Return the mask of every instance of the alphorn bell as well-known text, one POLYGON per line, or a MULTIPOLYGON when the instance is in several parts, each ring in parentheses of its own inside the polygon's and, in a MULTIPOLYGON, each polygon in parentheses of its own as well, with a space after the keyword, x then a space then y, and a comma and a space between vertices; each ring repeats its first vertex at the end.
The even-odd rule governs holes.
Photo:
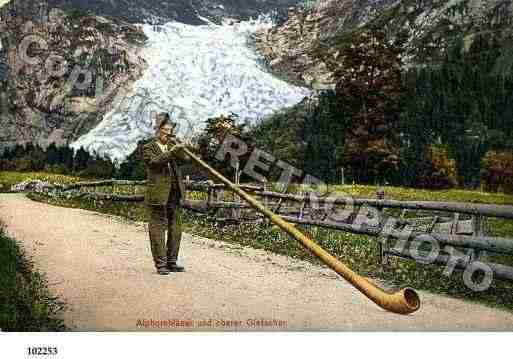
POLYGON ((268 209, 253 197, 248 194, 222 175, 185 147, 181 148, 192 160, 205 169, 248 203, 253 208, 265 216, 272 222, 293 237, 324 263, 336 272, 372 301, 382 308, 389 311, 399 314, 409 314, 414 312, 420 308, 420 300, 418 295, 414 289, 408 287, 393 293, 389 293, 378 287, 368 280, 356 273, 329 253, 303 233, 279 216, 268 209))

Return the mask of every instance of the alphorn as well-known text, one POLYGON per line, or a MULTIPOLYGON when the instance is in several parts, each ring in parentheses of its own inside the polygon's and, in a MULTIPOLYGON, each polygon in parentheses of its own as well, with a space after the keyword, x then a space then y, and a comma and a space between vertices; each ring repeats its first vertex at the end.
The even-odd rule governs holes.
POLYGON ((420 300, 418 295, 414 289, 407 287, 392 293, 387 292, 377 286, 365 278, 356 273, 325 250, 302 232, 279 216, 268 209, 253 197, 241 189, 210 166, 184 146, 182 149, 192 160, 205 169, 213 176, 223 183, 232 191, 247 202, 248 204, 298 241, 313 254, 323 262, 346 280, 368 298, 380 307, 386 310, 399 314, 409 314, 418 310, 420 306, 420 300))

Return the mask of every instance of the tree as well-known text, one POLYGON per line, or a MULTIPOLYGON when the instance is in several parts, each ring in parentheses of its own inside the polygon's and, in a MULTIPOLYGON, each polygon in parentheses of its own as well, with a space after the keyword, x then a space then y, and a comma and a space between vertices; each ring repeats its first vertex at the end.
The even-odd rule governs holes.
POLYGON ((340 177, 340 167, 343 163, 342 161, 345 137, 334 135, 337 134, 345 133, 351 121, 350 116, 341 109, 336 93, 330 90, 321 93, 317 104, 308 113, 304 123, 304 128, 302 136, 306 145, 304 156, 304 163, 303 168, 306 173, 313 175, 322 180, 328 183, 332 183, 337 182, 340 177))
POLYGON ((78 174, 83 177, 104 179, 108 179, 113 178, 115 173, 116 169, 112 161, 108 158, 103 157, 97 154, 93 154, 95 155, 89 157, 88 163, 86 168, 78 174))
POLYGON ((399 161, 399 150, 398 143, 394 130, 398 121, 400 100, 404 89, 402 82, 401 69, 402 62, 401 58, 402 46, 404 40, 401 36, 394 42, 389 41, 383 31, 378 29, 369 29, 349 34, 349 38, 341 41, 333 59, 328 60, 328 65, 336 80, 336 92, 340 102, 340 106, 348 113, 352 114, 352 126, 348 126, 344 134, 345 140, 343 151, 344 162, 352 168, 355 179, 361 182, 368 182, 379 179, 384 180, 397 170, 399 161))
POLYGON ((88 152, 82 147, 78 149, 74 158, 74 170, 75 172, 79 172, 85 170, 87 167, 89 162, 90 156, 89 152, 88 152))
MULTIPOLYGON (((198 153, 207 163, 215 165, 216 169, 225 175, 233 178, 234 170, 228 163, 221 163, 215 156, 219 147, 223 142, 226 136, 230 134, 244 140, 244 139, 248 140, 245 136, 245 125, 237 123, 238 115, 232 113, 227 116, 223 115, 207 119, 207 123, 205 128, 196 140, 198 147, 197 149, 198 153)), ((196 176, 208 177, 208 175, 202 171, 199 173, 195 173, 196 176)), ((188 172, 192 172, 192 168, 188 168, 188 172)), ((245 142, 249 144, 249 140, 245 142)))
POLYGON ((17 158, 21 158, 25 156, 26 152, 25 153, 25 148, 24 146, 20 144, 16 144, 12 152, 12 157, 13 159, 17 158))
POLYGON ((35 171, 40 171, 44 169, 45 165, 46 158, 46 154, 42 147, 38 145, 36 145, 33 149, 32 153, 30 155, 31 160, 32 164, 32 169, 35 171))
POLYGON ((46 163, 51 166, 59 163, 60 159, 59 158, 59 152, 57 147, 55 143, 52 142, 47 148, 46 151, 47 158, 46 163))
POLYGON ((63 167, 65 171, 65 173, 72 173, 74 168, 74 150, 71 148, 67 146, 61 146, 63 147, 59 147, 59 162, 63 167))
POLYGON ((447 151, 443 146, 438 146, 432 145, 427 148, 422 162, 420 162, 420 168, 416 180, 416 185, 421 188, 438 189, 444 189, 456 187, 458 183, 457 180, 457 171, 454 159, 449 158, 447 151))
POLYGON ((10 147, 6 147, 3 152, 1 158, 4 159, 9 160, 13 158, 14 156, 14 154, 10 147))
POLYGON ((142 140, 138 142, 137 147, 124 161, 120 164, 119 169, 116 174, 116 177, 121 179, 140 180, 144 180, 146 176, 145 166, 142 157, 142 148, 149 140, 142 140))
POLYGON ((403 78, 407 89, 402 107, 400 131, 403 135, 402 147, 402 159, 408 159, 409 163, 402 163, 401 168, 405 178, 414 178, 415 159, 432 143, 445 143, 449 155, 455 159, 461 185, 476 187, 480 178, 481 160, 486 152, 490 150, 502 151, 513 149, 513 128, 511 121, 513 117, 513 74, 510 66, 499 66, 510 53, 509 46, 501 45, 493 33, 484 32, 474 36, 470 47, 464 46, 463 38, 456 39, 439 63, 419 68, 410 68, 403 78))
POLYGON ((487 152, 482 161, 481 180, 486 190, 497 192, 498 191, 503 191, 509 193, 513 193, 513 152, 509 151, 502 151, 500 152, 492 151, 487 152))

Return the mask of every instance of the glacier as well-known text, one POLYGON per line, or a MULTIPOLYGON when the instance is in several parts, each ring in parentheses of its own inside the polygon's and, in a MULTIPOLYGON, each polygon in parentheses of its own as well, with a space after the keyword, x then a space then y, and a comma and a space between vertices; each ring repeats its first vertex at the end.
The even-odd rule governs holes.
POLYGON ((96 127, 71 144, 76 149, 83 147, 90 152, 95 152, 120 162, 135 149, 138 141, 154 135, 154 113, 161 111, 170 112, 178 127, 178 136, 190 137, 204 129, 206 119, 223 114, 236 113, 242 123, 253 123, 281 109, 295 105, 311 93, 309 89, 291 85, 268 72, 262 62, 262 58, 250 44, 251 34, 261 27, 273 26, 268 19, 262 17, 256 20, 236 22, 225 21, 221 26, 212 23, 197 26, 174 22, 158 26, 147 24, 141 25, 149 40, 140 54, 147 62, 148 66, 143 75, 134 85, 132 91, 121 101, 117 101, 96 127))

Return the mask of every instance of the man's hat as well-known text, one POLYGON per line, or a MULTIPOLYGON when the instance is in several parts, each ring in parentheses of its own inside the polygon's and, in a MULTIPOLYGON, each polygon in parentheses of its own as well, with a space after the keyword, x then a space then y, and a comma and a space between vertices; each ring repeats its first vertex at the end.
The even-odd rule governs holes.
POLYGON ((171 120, 169 113, 165 112, 161 112, 156 115, 156 128, 157 130, 161 129, 164 125, 168 124, 175 128, 177 127, 177 123, 171 120))

